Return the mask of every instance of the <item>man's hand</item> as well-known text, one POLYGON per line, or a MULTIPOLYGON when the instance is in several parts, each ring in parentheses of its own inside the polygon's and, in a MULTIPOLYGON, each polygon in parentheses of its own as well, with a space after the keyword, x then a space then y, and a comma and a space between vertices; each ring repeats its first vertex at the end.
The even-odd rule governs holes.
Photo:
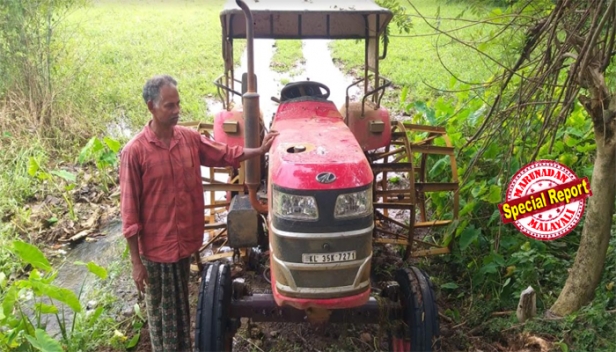
POLYGON ((145 293, 145 287, 148 283, 148 276, 147 271, 145 267, 141 261, 137 262, 133 262, 133 278, 139 292, 145 293))
POLYGON ((238 159, 241 161, 247 160, 255 157, 260 156, 268 152, 276 136, 280 133, 276 131, 271 131, 264 137, 262 145, 258 148, 244 148, 242 156, 238 159))
POLYGON ((275 138, 275 137, 279 135, 278 131, 271 130, 264 138, 262 144, 260 148, 261 150, 261 154, 264 154, 268 152, 275 138))

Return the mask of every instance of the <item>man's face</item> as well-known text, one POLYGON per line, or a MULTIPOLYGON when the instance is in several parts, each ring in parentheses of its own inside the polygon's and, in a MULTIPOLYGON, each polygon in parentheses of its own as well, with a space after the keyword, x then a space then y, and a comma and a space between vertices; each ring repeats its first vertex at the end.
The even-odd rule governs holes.
POLYGON ((157 103, 151 101, 148 103, 148 107, 154 118, 160 125, 170 127, 176 125, 179 119, 180 111, 180 101, 179 94, 175 86, 169 85, 164 85, 160 90, 160 96, 157 103))

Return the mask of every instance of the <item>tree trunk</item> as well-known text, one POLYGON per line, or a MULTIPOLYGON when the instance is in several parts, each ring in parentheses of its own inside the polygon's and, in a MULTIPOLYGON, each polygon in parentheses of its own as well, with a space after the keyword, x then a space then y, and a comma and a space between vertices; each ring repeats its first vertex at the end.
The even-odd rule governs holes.
POLYGON ((615 180, 616 170, 616 142, 614 135, 616 122, 612 119, 604 122, 603 116, 597 116, 599 111, 603 114, 603 109, 593 109, 588 104, 584 104, 593 118, 595 137, 597 147, 591 183, 592 196, 587 199, 587 207, 585 221, 580 243, 574 264, 570 270, 568 278, 557 300, 550 309, 551 313, 561 317, 576 311, 585 305, 591 302, 594 297, 594 292, 600 281, 605 262, 611 231, 612 217, 614 212, 616 184, 615 180))

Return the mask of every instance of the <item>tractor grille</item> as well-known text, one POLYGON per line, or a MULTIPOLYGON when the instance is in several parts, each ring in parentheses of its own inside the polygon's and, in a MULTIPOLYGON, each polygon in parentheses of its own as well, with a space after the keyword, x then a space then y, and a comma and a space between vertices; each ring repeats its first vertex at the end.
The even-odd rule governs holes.
POLYGON ((274 228, 270 228, 270 241, 272 260, 271 266, 276 279, 276 285, 281 294, 291 297, 304 298, 335 298, 353 295, 366 290, 369 285, 370 262, 372 255, 372 235, 373 225, 363 229, 328 233, 296 233, 278 230, 274 228), (325 263, 303 263, 302 254, 323 254, 355 251, 355 259, 349 261, 325 263))

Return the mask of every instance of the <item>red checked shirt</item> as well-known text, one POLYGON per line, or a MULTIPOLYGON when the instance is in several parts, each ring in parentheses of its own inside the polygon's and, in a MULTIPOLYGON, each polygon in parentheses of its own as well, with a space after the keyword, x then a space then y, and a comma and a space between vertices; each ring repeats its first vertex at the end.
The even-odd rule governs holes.
POLYGON ((139 251, 147 260, 164 263, 176 262, 198 251, 203 242, 204 230, 204 201, 200 165, 210 167, 239 166, 239 158, 243 153, 243 147, 230 147, 207 139, 194 130, 180 126, 175 126, 173 136, 168 149, 155 135, 149 124, 124 147, 121 154, 120 177, 121 199, 121 210, 123 225, 123 235, 127 238, 138 235, 139 251))

